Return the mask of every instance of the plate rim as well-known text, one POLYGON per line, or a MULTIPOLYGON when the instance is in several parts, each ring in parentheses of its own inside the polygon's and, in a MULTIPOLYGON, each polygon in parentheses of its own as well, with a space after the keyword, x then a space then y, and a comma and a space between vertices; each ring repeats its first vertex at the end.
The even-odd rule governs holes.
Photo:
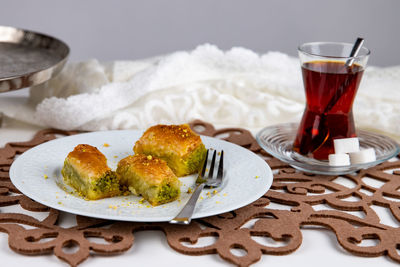
MULTIPOLYGON (((100 131, 77 134, 54 139, 38 145, 29 149, 23 153, 16 159, 13 162, 10 167, 9 174, 10 179, 13 184, 21 193, 37 202, 54 209, 77 215, 103 219, 134 222, 166 222, 173 218, 176 214, 171 214, 171 218, 158 219, 148 218, 141 219, 141 217, 132 218, 135 216, 122 217, 124 215, 113 214, 115 215, 99 214, 89 214, 84 211, 76 210, 76 209, 65 206, 56 205, 56 203, 48 203, 26 191, 27 188, 23 187, 17 177, 16 173, 20 163, 24 158, 29 156, 30 153, 35 153, 35 150, 40 150, 42 145, 46 146, 50 144, 55 143, 67 138, 76 138, 76 136, 99 134, 106 132, 108 133, 115 132, 134 132, 139 135, 145 131, 142 130, 111 130, 107 131, 100 131)), ((271 187, 273 180, 273 174, 271 168, 267 162, 255 153, 245 148, 234 143, 217 138, 203 135, 199 135, 202 137, 208 138, 218 142, 222 142, 234 146, 238 147, 244 151, 254 154, 254 156, 259 158, 264 164, 266 178, 265 176, 264 190, 260 190, 259 194, 255 194, 250 198, 247 199, 245 204, 236 205, 236 207, 222 212, 217 211, 215 212, 208 212, 202 211, 193 214, 193 219, 208 217, 232 211, 241 208, 254 202, 264 195, 271 187)), ((62 166, 61 162, 60 166, 62 166)))

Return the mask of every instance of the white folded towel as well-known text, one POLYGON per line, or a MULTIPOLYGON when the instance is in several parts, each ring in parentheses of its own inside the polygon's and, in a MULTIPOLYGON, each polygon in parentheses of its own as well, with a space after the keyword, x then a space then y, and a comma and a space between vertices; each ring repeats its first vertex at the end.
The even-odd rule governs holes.
MULTIPOLYGON (((250 129, 258 129, 265 126, 284 122, 300 120, 304 107, 304 92, 298 60, 278 52, 270 52, 261 56, 245 48, 234 48, 225 52, 212 45, 203 45, 190 52, 181 51, 162 57, 139 61, 120 61, 101 63, 96 60, 77 63, 69 63, 57 77, 41 85, 32 87, 28 104, 4 103, 0 98, 0 111, 11 117, 31 123, 68 130, 93 130, 145 128, 157 123, 184 123, 198 118, 219 125, 244 127, 250 129)), ((366 68, 354 106, 355 120, 358 127, 378 130, 394 136, 400 136, 400 90, 400 66, 389 68, 366 68)))

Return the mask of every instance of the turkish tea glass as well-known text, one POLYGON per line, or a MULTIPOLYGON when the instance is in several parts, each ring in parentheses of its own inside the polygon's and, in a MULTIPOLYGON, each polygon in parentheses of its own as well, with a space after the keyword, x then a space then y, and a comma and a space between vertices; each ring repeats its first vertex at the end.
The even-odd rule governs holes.
POLYGON ((298 49, 302 72, 306 99, 306 105, 293 146, 295 152, 321 160, 328 160, 328 155, 334 153, 333 139, 356 137, 356 132, 352 109, 353 104, 370 52, 367 48, 362 47, 356 57, 349 57, 353 44, 347 43, 325 42, 315 42, 301 45, 298 49))

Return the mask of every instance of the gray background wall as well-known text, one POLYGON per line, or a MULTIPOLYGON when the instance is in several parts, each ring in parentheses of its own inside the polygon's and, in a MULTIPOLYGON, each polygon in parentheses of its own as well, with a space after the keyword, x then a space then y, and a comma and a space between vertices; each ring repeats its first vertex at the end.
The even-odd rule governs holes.
POLYGON ((314 0, 291 1, 287 0, 196 0, 162 0, 156 1, 88 0, 59 1, 53 0, 1 0, 0 24, 25 28, 57 36, 69 44, 72 50, 71 60, 76 61, 91 58, 97 58, 101 60, 136 59, 163 54, 182 49, 192 49, 200 44, 207 43, 215 44, 224 49, 228 49, 234 46, 242 46, 261 53, 271 50, 277 50, 293 55, 297 55, 296 48, 300 43, 311 41, 336 41, 353 42, 358 35, 367 39, 365 44, 372 52, 369 65, 387 66, 400 64, 400 0, 336 0, 332 1, 314 0))

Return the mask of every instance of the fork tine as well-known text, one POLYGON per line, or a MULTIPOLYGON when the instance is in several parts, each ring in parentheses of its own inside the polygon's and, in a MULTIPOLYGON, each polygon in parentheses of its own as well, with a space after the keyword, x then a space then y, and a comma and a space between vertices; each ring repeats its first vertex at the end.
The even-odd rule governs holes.
POLYGON ((211 163, 209 171, 208 178, 212 178, 214 173, 214 169, 216 158, 216 151, 215 149, 213 154, 211 163))
POLYGON ((200 173, 199 172, 200 177, 202 177, 203 178, 205 174, 207 165, 208 157, 209 150, 207 149, 205 158, 204 160, 202 169, 200 173))
POLYGON ((220 154, 219 166, 218 167, 217 179, 222 179, 223 175, 223 163, 224 151, 222 150, 220 154))

